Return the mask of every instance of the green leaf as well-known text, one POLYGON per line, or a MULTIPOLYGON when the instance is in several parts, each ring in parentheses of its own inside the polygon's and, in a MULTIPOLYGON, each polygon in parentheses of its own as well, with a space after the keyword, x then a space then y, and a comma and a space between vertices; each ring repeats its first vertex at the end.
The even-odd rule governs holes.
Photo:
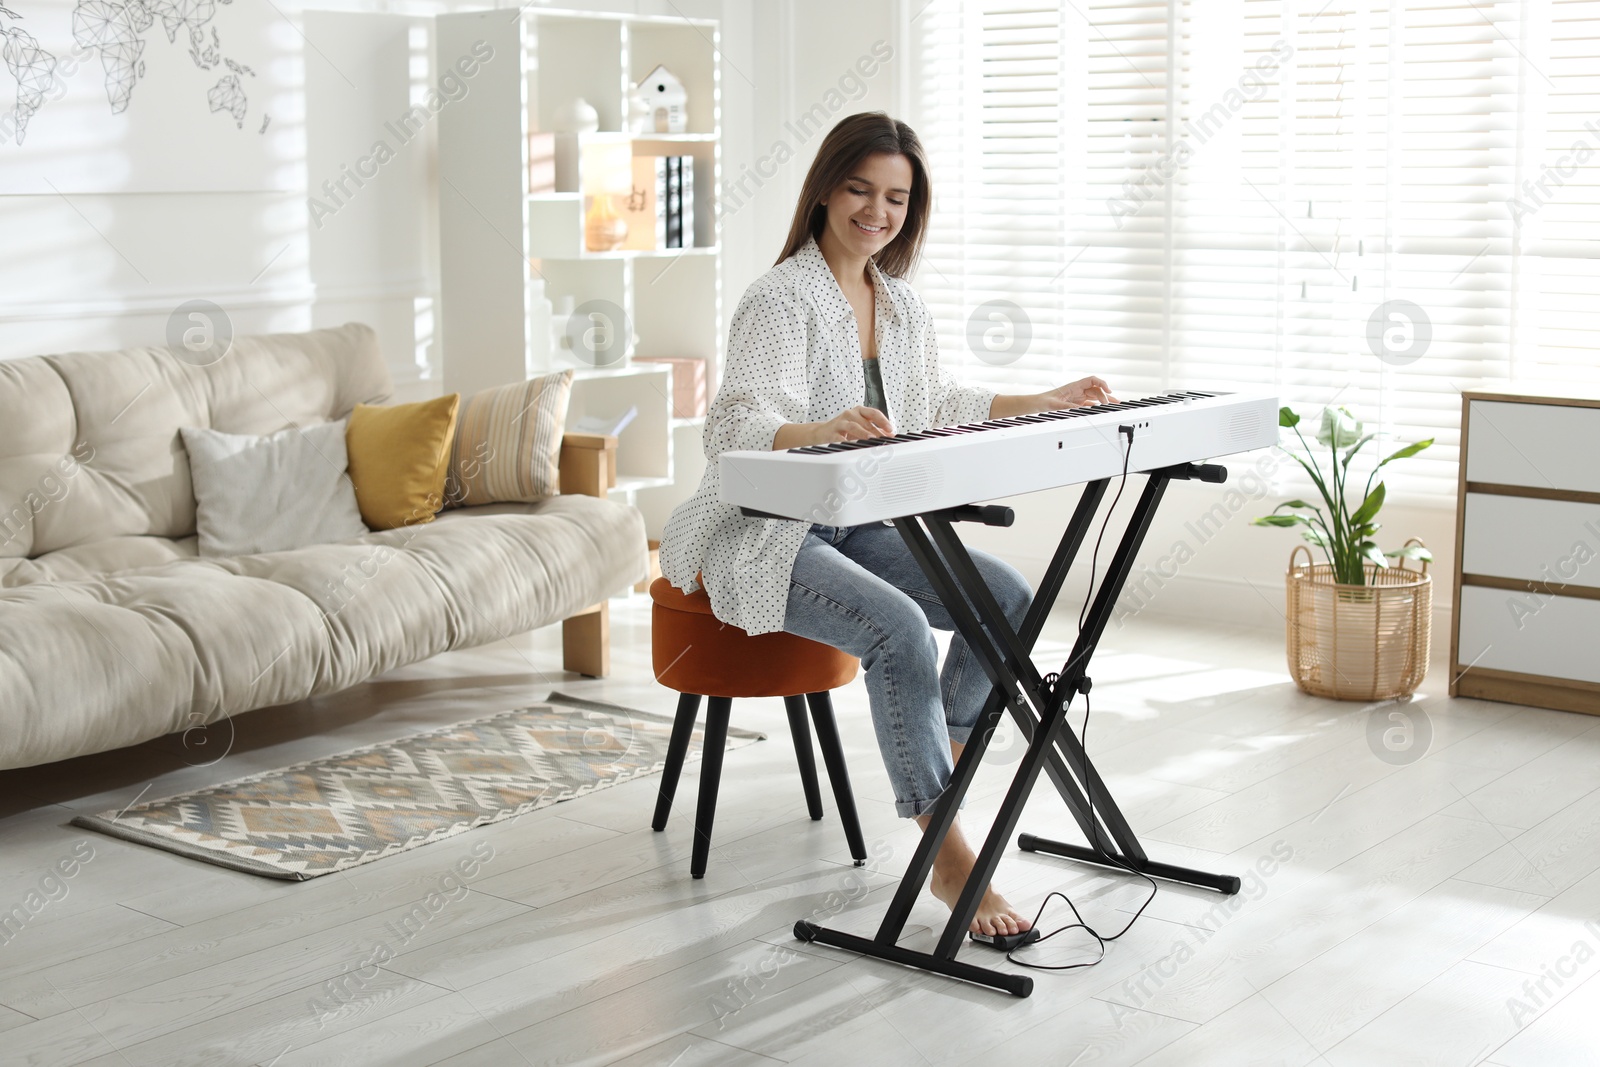
POLYGON ((1347 470, 1354 456, 1368 443, 1378 436, 1376 432, 1365 435, 1350 448, 1345 454, 1342 463, 1343 468, 1347 470))
POLYGON ((1267 515, 1252 520, 1252 525, 1286 528, 1301 525, 1309 525, 1309 520, 1302 516, 1292 515, 1267 515))
POLYGON ((1311 479, 1331 511, 1335 508, 1333 499, 1317 466, 1298 453, 1283 448, 1284 452, 1301 465, 1311 479))
POLYGON ((1383 552, 1371 541, 1363 541, 1357 546, 1361 555, 1382 568, 1387 568, 1389 564, 1383 552))
POLYGON ((1350 517, 1349 522, 1352 527, 1358 527, 1370 521, 1382 507, 1386 493, 1385 484, 1380 482, 1365 499, 1360 507, 1350 517))
POLYGON ((1430 550, 1420 545, 1408 545, 1398 549, 1385 552, 1385 556, 1432 562, 1434 557, 1430 550))
POLYGON ((1285 406, 1280 408, 1279 417, 1279 425, 1283 428, 1291 428, 1297 425, 1301 418, 1288 407, 1285 406))
POLYGON ((1329 543, 1326 537, 1319 531, 1313 528, 1302 534, 1303 539, 1312 544, 1325 549, 1329 547, 1329 543))
POLYGON ((1296 499, 1297 500, 1287 501, 1279 504, 1274 510, 1289 508, 1319 510, 1317 506, 1302 500, 1296 499))
POLYGON ((1406 446, 1398 450, 1381 461, 1377 466, 1381 467, 1393 461, 1411 457, 1432 445, 1435 439, 1430 438, 1406 446))

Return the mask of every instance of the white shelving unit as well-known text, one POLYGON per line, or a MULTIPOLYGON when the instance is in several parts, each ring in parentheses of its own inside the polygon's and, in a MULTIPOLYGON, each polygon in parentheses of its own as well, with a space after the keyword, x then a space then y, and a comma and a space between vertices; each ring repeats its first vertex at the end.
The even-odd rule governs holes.
POLYGON ((634 360, 642 355, 706 359, 708 381, 715 382, 722 339, 721 246, 716 198, 721 162, 719 29, 716 21, 529 8, 454 13, 436 16, 436 55, 441 71, 461 57, 494 50, 467 84, 470 90, 439 113, 440 338, 446 391, 470 392, 573 364, 572 354, 553 348, 533 317, 532 282, 541 278, 551 303, 604 301, 622 310, 630 326, 621 355, 604 367, 576 366, 568 425, 587 415, 616 417, 633 405, 639 412, 619 436, 615 497, 644 511, 649 537, 657 538, 668 513, 699 479, 701 419, 672 418, 669 366, 634 360), (591 150, 622 145, 634 156, 687 155, 694 158, 694 243, 689 249, 592 251, 585 248, 583 168, 591 150), (687 132, 631 134, 625 128, 630 87, 660 64, 674 73, 687 89, 687 132), (528 193, 529 132, 556 131, 556 193, 528 193), (559 133, 557 117, 578 96, 597 109, 598 132, 559 133))

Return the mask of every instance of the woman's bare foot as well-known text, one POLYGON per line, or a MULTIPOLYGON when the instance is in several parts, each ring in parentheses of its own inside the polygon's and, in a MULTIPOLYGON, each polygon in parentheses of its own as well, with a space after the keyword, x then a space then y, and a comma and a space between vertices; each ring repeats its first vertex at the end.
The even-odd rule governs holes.
MULTIPOLYGON (((930 886, 932 894, 953 911, 968 877, 976 863, 976 857, 965 839, 958 822, 953 823, 935 859, 930 886)), ((1031 928, 1031 921, 1019 913, 990 886, 984 894, 969 928, 970 932, 991 935, 1017 933, 1031 928)), ((925 816, 918 821, 926 827, 925 816)))
MULTIPOLYGON (((991 887, 985 891, 974 918, 969 925, 970 932, 986 934, 1013 934, 1030 929, 1030 920, 1016 912, 1003 897, 991 887)), ((930 891, 953 911, 965 883, 965 876, 952 879, 944 878, 936 869, 931 878, 930 891)))

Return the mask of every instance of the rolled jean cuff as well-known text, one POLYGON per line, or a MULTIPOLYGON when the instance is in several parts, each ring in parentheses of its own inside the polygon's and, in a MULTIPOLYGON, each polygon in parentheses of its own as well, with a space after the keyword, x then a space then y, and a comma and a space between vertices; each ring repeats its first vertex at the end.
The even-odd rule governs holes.
MULTIPOLYGON (((930 813, 941 797, 936 796, 932 798, 904 801, 896 800, 895 804, 898 817, 911 818, 930 813)), ((958 805, 958 810, 965 808, 965 799, 964 796, 958 805)))
POLYGON ((947 730, 950 741, 965 746, 969 741, 971 734, 975 731, 976 726, 959 726, 947 724, 947 730))

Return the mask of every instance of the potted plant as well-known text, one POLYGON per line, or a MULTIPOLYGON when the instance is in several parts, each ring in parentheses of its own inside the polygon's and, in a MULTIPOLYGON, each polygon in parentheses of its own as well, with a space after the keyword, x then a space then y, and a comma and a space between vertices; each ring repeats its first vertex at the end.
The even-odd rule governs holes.
POLYGON ((1366 701, 1396 698, 1413 692, 1425 676, 1429 652, 1431 612, 1431 579, 1426 570, 1432 554, 1415 538, 1395 550, 1383 551, 1374 539, 1380 527, 1376 517, 1387 499, 1385 483, 1373 481, 1387 464, 1416 455, 1433 444, 1432 438, 1401 447, 1376 463, 1367 476, 1359 497, 1349 495, 1352 462, 1375 437, 1345 407, 1324 407, 1315 440, 1329 451, 1327 473, 1300 429, 1300 417, 1288 407, 1280 408, 1280 427, 1292 430, 1303 451, 1278 446, 1304 468, 1322 497, 1320 503, 1297 499, 1278 504, 1273 513, 1253 520, 1254 526, 1301 527, 1304 540, 1321 549, 1326 562, 1315 563, 1308 548, 1297 546, 1290 556, 1287 581, 1287 653, 1291 673, 1300 689, 1315 695, 1366 701), (1420 571, 1405 567, 1404 560, 1419 561, 1420 571))

